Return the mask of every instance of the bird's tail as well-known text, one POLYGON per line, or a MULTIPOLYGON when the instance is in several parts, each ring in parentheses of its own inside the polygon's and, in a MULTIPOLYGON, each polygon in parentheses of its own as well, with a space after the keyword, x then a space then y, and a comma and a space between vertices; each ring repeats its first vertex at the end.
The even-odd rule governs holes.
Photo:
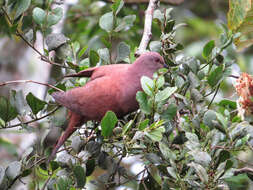
POLYGON ((64 143, 77 129, 78 128, 84 123, 84 120, 82 116, 74 113, 73 112, 69 112, 69 122, 67 127, 63 135, 58 139, 57 143, 54 148, 48 160, 48 164, 51 160, 53 160, 58 150, 64 143))

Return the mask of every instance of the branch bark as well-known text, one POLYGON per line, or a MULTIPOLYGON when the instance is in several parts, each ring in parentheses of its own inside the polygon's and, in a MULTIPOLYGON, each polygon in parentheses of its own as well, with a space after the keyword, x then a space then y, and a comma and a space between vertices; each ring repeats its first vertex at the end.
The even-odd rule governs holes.
POLYGON ((136 58, 146 51, 147 46, 149 42, 152 37, 152 31, 151 33, 152 23, 153 15, 154 11, 156 8, 159 2, 159 0, 150 0, 149 3, 147 10, 145 12, 145 18, 144 29, 142 39, 140 44, 136 52, 135 53, 136 58))
POLYGON ((245 168, 241 168, 234 171, 234 175, 238 175, 244 173, 249 173, 253 174, 253 169, 252 168, 244 167, 245 168))
POLYGON ((23 83, 33 83, 43 85, 61 92, 65 92, 64 91, 52 85, 45 83, 35 81, 29 80, 17 80, 13 81, 9 81, 0 83, 0 87, 3 86, 12 84, 23 83))

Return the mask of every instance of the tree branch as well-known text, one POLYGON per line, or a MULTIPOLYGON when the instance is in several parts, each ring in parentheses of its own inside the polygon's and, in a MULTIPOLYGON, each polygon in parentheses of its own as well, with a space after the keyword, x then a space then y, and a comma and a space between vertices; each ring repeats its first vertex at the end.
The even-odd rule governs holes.
POLYGON ((152 31, 151 33, 152 23, 153 15, 154 11, 156 8, 159 2, 159 0, 150 0, 149 3, 147 10, 145 12, 145 18, 144 29, 142 39, 140 44, 136 52, 135 53, 136 58, 146 51, 147 46, 149 42, 152 37, 152 31))
POLYGON ((234 171, 234 175, 238 175, 244 173, 249 173, 253 174, 253 169, 252 168, 244 167, 245 168, 241 168, 234 171))
POLYGON ((29 124, 40 120, 45 118, 57 111, 61 106, 57 106, 55 109, 43 116, 26 122, 21 122, 17 124, 8 126, 6 127, 0 128, 0 130, 3 129, 5 129, 17 127, 23 125, 29 124))
POLYGON ((64 92, 64 91, 52 85, 45 83, 35 81, 31 80, 16 80, 14 81, 9 81, 0 83, 0 87, 3 86, 11 84, 22 83, 33 83, 42 85, 46 86, 50 88, 52 88, 58 91, 64 92))

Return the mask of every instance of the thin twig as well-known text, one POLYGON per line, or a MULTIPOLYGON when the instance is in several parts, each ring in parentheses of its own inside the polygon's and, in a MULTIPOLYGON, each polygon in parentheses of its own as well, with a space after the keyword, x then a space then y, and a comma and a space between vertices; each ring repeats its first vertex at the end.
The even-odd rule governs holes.
POLYGON ((17 127, 23 125, 29 124, 40 120, 45 118, 52 114, 60 108, 62 106, 57 106, 55 109, 43 116, 26 122, 21 122, 17 124, 8 126, 6 127, 0 128, 0 130, 3 129, 12 128, 17 127))
POLYGON ((206 97, 214 93, 216 89, 213 89, 212 91, 207 94, 204 95, 204 97, 206 97))
POLYGON ((50 175, 44 184, 41 190, 45 190, 47 186, 47 185, 49 182, 53 175, 50 175))
POLYGON ((211 105, 214 100, 214 99, 216 96, 220 87, 220 83, 217 87, 217 88, 213 97, 211 101, 208 106, 208 110, 209 109, 211 105))
POLYGON ((240 76, 233 75, 229 75, 229 77, 238 79, 239 77, 240 76))
POLYGON ((141 171, 134 176, 130 177, 128 177, 130 178, 121 183, 118 185, 122 185, 127 183, 132 180, 136 180, 137 181, 136 177, 137 177, 144 172, 144 174, 146 170, 147 172, 147 169, 151 166, 148 166, 146 167, 141 171))
POLYGON ((253 168, 245 167, 243 168, 241 168, 234 171, 234 175, 238 175, 244 173, 249 173, 253 174, 253 168))
MULTIPOLYGON (((56 63, 52 61, 47 57, 44 55, 29 42, 19 30, 18 28, 16 31, 16 36, 20 37, 23 41, 37 53, 40 55, 40 59, 43 61, 48 63, 52 65, 58 66, 63 68, 72 69, 71 67, 68 67, 58 63, 56 63)), ((3 7, 1 7, 1 9, 4 13, 10 23, 12 23, 11 19, 3 7)))
POLYGON ((151 38, 152 38, 152 34, 151 30, 152 26, 152 22, 154 10, 155 10, 158 4, 159 0, 150 0, 149 3, 147 10, 145 12, 145 18, 144 29, 142 39, 140 44, 135 54, 136 57, 142 55, 140 54, 144 53, 151 38))
POLYGON ((65 92, 64 91, 54 86, 47 83, 44 83, 31 80, 17 80, 13 81, 9 81, 0 83, 0 87, 3 86, 12 84, 21 83, 33 83, 43 85, 61 92, 65 92))

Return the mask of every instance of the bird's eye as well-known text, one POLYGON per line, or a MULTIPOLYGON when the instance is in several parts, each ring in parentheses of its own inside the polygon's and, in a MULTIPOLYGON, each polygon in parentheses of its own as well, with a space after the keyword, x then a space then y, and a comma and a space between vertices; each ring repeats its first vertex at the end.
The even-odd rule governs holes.
POLYGON ((155 62, 159 63, 160 61, 160 59, 159 58, 155 58, 155 62))

